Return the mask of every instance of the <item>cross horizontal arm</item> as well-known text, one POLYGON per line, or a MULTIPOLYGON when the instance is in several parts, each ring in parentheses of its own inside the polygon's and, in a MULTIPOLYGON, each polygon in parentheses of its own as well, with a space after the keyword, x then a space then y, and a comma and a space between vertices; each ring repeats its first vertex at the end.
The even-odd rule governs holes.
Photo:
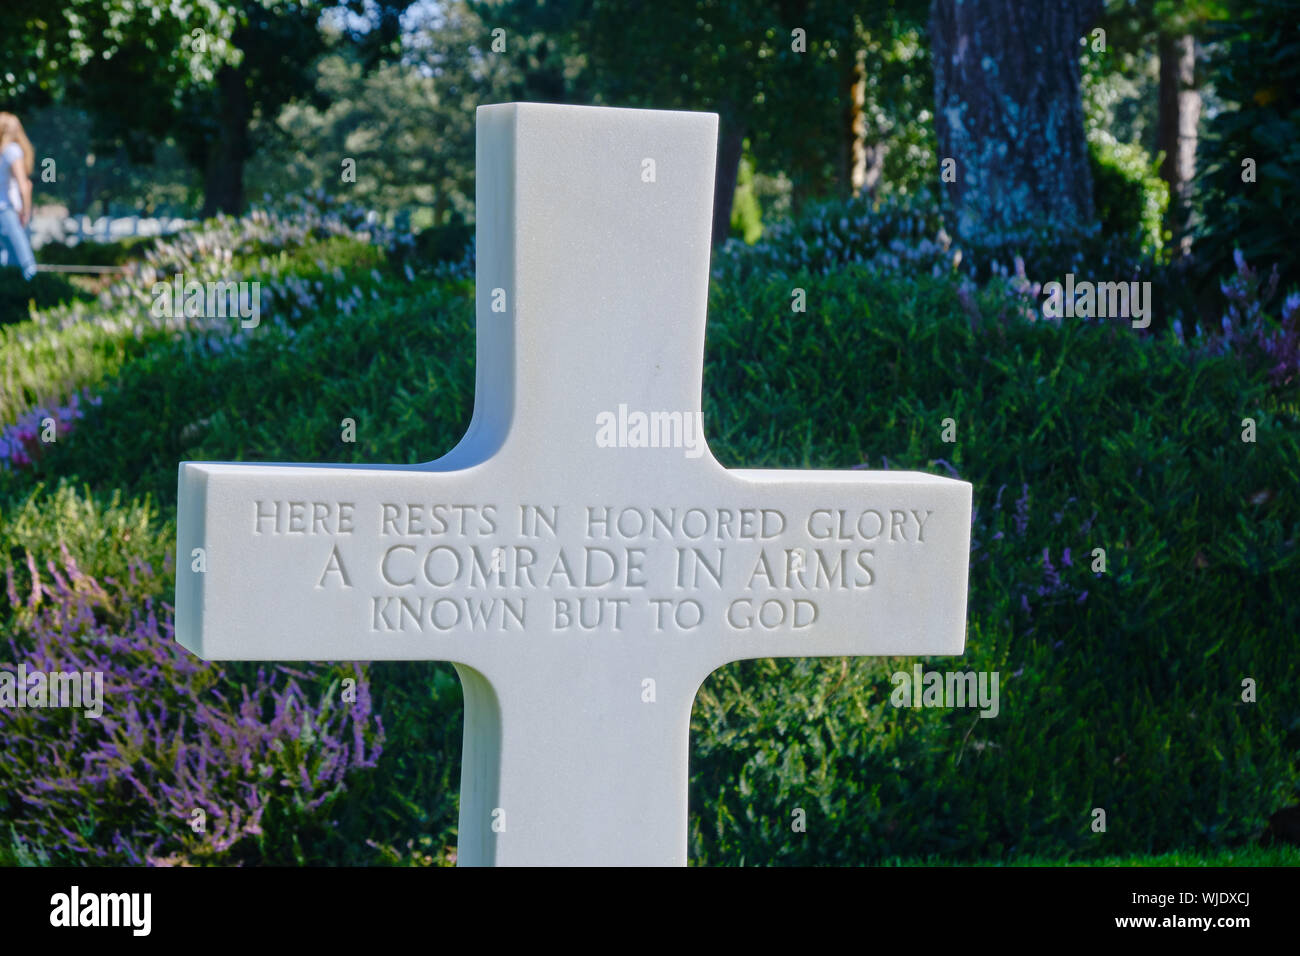
POLYGON ((583 474, 540 469, 528 475, 494 462, 442 473, 434 466, 371 468, 186 463, 182 470, 177 612, 177 639, 204 658, 287 660, 441 659, 470 664, 493 676, 508 671, 530 652, 562 655, 601 632, 608 636, 585 654, 612 653, 653 660, 669 648, 699 679, 728 660, 757 657, 961 653, 963 646, 971 495, 967 482, 902 472, 726 471, 708 455, 693 463, 677 455, 652 468, 626 469, 627 456, 594 454, 583 474))

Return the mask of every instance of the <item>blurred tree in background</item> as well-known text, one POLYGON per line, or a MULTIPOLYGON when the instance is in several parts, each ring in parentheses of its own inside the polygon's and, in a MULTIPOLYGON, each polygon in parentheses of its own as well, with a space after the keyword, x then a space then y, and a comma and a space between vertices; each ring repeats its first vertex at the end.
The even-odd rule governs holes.
POLYGON ((1199 219, 1195 241, 1196 254, 1207 266, 1230 263, 1234 249, 1240 249, 1251 264, 1277 264, 1285 288, 1300 283, 1300 256, 1295 243, 1297 212, 1300 207, 1300 21, 1295 3, 1284 0, 1231 0, 1225 17, 1209 25, 1206 37, 1214 43, 1210 63, 1217 94, 1223 105, 1207 124, 1197 196, 1199 219))
POLYGON ((10 0, 0 12, 0 50, 9 68, 0 80, 7 107, 21 114, 52 174, 37 177, 38 194, 75 212, 206 214, 304 190, 322 191, 369 206, 389 220, 464 230, 473 218, 474 108, 510 100, 715 111, 721 116, 713 239, 761 237, 765 221, 799 213, 811 201, 935 193, 948 202, 956 229, 987 234, 1045 222, 1131 239, 1150 256, 1185 256, 1201 282, 1231 266, 1233 247, 1298 279, 1282 216, 1295 189, 1297 37, 1293 2, 1235 0, 884 0, 875 4, 820 0, 664 0, 633 15, 613 0, 351 0, 341 3, 215 0, 10 0))
POLYGON ((203 214, 240 211, 244 205, 243 166, 259 144, 250 137, 250 125, 257 114, 273 115, 288 103, 315 92, 315 61, 331 44, 348 43, 366 68, 400 51, 400 16, 413 0, 351 0, 337 4, 267 0, 77 0, 15 0, 0 11, 0 54, 11 67, 3 78, 14 109, 23 110, 58 103, 83 109, 93 119, 88 153, 123 154, 133 163, 151 163, 158 143, 172 137, 204 179, 203 214), (332 31, 321 30, 321 17, 328 10, 334 14, 332 31))
POLYGON ((506 58, 491 56, 481 44, 487 39, 482 23, 462 1, 445 3, 439 19, 410 33, 404 58, 386 61, 369 70, 345 49, 328 54, 316 64, 315 98, 287 105, 279 114, 260 120, 253 129, 270 147, 251 160, 248 179, 254 195, 321 189, 368 206, 391 217, 401 212, 412 215, 415 224, 425 227, 473 218, 475 109, 478 105, 509 100, 508 87, 520 74, 506 58))

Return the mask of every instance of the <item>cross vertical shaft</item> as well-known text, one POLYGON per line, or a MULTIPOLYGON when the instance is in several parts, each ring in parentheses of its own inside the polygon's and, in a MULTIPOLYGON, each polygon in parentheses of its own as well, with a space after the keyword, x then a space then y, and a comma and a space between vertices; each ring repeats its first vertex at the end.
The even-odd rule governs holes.
POLYGON ((584 451, 593 441, 596 415, 625 403, 633 408, 696 414, 700 409, 717 118, 708 114, 531 104, 503 104, 478 108, 476 208, 478 371, 473 432, 495 447, 520 442, 524 451, 573 444, 584 451))

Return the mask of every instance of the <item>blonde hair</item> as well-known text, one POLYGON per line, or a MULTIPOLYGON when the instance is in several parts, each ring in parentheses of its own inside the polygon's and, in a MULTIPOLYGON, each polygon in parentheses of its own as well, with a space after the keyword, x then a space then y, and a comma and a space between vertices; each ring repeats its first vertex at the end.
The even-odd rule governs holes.
POLYGON ((34 169, 35 161, 34 150, 17 116, 8 112, 0 112, 0 152, 11 143, 18 143, 22 149, 24 157, 27 175, 31 175, 34 169))

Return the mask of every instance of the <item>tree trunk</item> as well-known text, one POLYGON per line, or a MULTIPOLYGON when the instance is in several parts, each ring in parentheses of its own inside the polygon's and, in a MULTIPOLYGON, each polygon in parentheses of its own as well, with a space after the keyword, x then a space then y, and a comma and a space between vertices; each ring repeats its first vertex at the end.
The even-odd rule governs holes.
POLYGON ((846 141, 841 162, 841 189, 848 197, 856 197, 865 192, 874 198, 883 170, 885 144, 870 137, 865 107, 867 80, 867 50, 859 46, 843 76, 842 100, 845 104, 844 115, 844 126, 846 141))
POLYGON ((936 126, 940 161, 955 159, 955 181, 941 183, 953 203, 956 230, 961 237, 995 238, 1044 220, 1063 228, 1087 224, 1095 217, 1080 88, 1079 39, 1103 8, 1100 0, 932 0, 929 25, 935 68, 936 126))
POLYGON ((1157 133, 1158 149, 1164 153, 1160 168, 1161 178, 1168 184, 1170 199, 1165 218, 1165 228, 1171 232, 1175 246, 1185 253, 1189 250, 1191 236, 1188 230, 1189 192, 1195 169, 1198 126, 1201 108, 1201 96, 1195 80, 1195 41, 1191 35, 1179 36, 1161 33, 1159 40, 1160 67, 1157 133))
POLYGON ((244 207, 243 169, 248 153, 248 128, 250 112, 243 70, 227 67, 220 69, 217 78, 218 119, 215 135, 208 143, 205 179, 205 199, 202 216, 207 217, 222 212, 233 215, 241 213, 244 207))
POLYGON ((741 124, 727 118, 724 113, 721 120, 720 140, 716 164, 712 240, 714 247, 722 244, 730 234, 730 219, 742 156, 745 130, 741 124))
POLYGON ((83 168, 83 174, 80 181, 79 198, 75 203, 72 213, 79 216, 84 214, 88 214, 93 194, 93 154, 89 154, 83 168))
POLYGON ((441 226, 446 224, 449 208, 449 193, 446 182, 444 181, 439 183, 435 197, 433 213, 433 226, 441 226))

